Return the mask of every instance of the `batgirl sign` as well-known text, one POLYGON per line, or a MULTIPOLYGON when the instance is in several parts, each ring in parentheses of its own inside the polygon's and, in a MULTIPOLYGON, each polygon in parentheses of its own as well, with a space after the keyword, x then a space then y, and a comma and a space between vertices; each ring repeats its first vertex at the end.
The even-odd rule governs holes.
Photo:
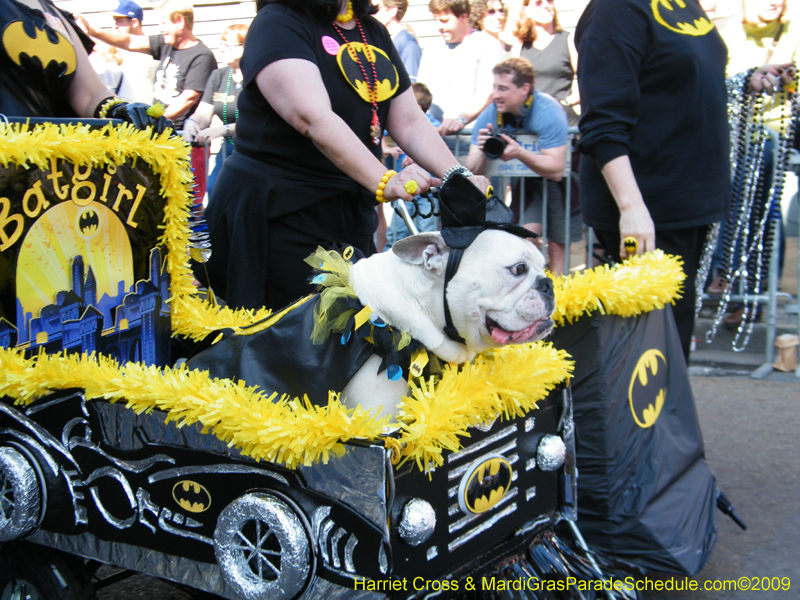
POLYGON ((86 165, 78 165, 62 159, 50 158, 45 168, 9 163, 0 170, 0 346, 19 346, 28 350, 104 352, 122 361, 137 360, 152 364, 167 359, 152 336, 165 329, 169 336, 169 281, 162 267, 162 258, 157 246, 163 228, 165 200, 159 192, 159 179, 145 161, 86 165))

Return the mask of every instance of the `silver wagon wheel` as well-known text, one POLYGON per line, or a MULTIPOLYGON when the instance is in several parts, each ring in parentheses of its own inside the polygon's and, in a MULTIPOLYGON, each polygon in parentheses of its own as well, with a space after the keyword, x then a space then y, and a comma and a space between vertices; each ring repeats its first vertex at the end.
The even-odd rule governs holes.
POLYGON ((0 543, 15 540, 31 532, 38 524, 41 506, 41 491, 39 478, 36 471, 27 458, 15 448, 5 446, 0 448, 0 543))
POLYGON ((308 531, 292 506, 281 498, 265 493, 249 493, 235 500, 223 510, 218 520, 214 536, 216 558, 226 583, 245 600, 287 600, 295 597, 306 587, 312 568, 313 552, 308 531))

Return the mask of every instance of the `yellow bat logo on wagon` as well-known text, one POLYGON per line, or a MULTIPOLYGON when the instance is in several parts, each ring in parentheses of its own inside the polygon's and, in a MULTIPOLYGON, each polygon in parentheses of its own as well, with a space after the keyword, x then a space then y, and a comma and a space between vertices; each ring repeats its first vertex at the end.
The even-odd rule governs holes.
POLYGON ((200 513, 209 509, 211 504, 211 497, 207 489, 198 483, 190 480, 182 480, 175 484, 172 491, 173 498, 178 505, 183 509, 193 513, 200 513))
POLYGON ((513 477, 513 470, 509 461, 500 455, 492 455, 473 467, 463 476, 459 491, 461 495, 460 504, 465 508, 467 513, 483 513, 493 508, 502 500, 510 488, 513 477))
POLYGON ((658 349, 650 349, 643 353, 639 359, 632 374, 629 386, 629 403, 633 417, 637 425, 642 428, 648 428, 655 424, 661 411, 666 398, 667 388, 667 364, 664 356, 658 349))
POLYGON ((76 71, 77 61, 75 51, 70 42, 59 32, 55 32, 58 41, 53 42, 44 30, 34 27, 34 37, 30 36, 25 30, 23 21, 13 21, 5 27, 2 37, 2 42, 7 54, 16 65, 22 66, 22 55, 38 59, 41 64, 41 69, 45 71, 52 62, 64 65, 64 71, 59 75, 68 75, 76 71))

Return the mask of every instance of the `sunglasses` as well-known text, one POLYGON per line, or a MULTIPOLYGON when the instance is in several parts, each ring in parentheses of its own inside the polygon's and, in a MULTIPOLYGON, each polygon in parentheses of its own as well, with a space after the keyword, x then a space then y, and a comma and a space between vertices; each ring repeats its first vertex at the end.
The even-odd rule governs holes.
POLYGON ((503 9, 487 9, 485 12, 486 15, 493 15, 497 13, 501 14, 505 14, 505 10, 503 9))

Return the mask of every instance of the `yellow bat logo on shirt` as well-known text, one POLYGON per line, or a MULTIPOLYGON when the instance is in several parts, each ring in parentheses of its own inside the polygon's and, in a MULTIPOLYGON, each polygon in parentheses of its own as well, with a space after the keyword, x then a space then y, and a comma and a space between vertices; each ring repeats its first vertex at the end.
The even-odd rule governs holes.
POLYGON ((387 54, 382 50, 371 45, 367 46, 360 42, 350 42, 340 46, 337 56, 337 61, 341 70, 348 82, 365 102, 372 102, 370 89, 374 86, 373 78, 377 77, 377 102, 381 102, 390 98, 396 93, 399 85, 399 76, 397 71, 387 54), (368 82, 364 82, 364 72, 362 68, 366 71, 368 82))
POLYGON ((30 36, 25 30, 23 21, 15 21, 8 24, 3 31, 2 42, 7 54, 17 65, 22 66, 22 56, 26 55, 31 59, 36 59, 40 62, 42 72, 54 61, 57 65, 64 64, 64 71, 59 75, 69 75, 76 70, 77 60, 74 48, 61 32, 54 32, 57 37, 57 42, 52 42, 45 30, 34 27, 34 37, 30 36))
POLYGON ((704 16, 696 11, 688 9, 685 0, 652 0, 651 6, 654 17, 658 23, 670 30, 684 35, 701 36, 705 35, 714 29, 714 25, 704 16))

